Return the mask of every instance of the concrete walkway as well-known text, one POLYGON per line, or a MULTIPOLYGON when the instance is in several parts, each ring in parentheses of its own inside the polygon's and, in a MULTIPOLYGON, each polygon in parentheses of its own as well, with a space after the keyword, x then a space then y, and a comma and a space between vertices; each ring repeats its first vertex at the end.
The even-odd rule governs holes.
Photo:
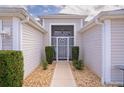
POLYGON ((53 77, 51 84, 51 87, 76 87, 76 84, 73 76, 71 70, 69 63, 66 61, 60 61, 62 62, 58 62, 57 61, 56 66, 53 77))

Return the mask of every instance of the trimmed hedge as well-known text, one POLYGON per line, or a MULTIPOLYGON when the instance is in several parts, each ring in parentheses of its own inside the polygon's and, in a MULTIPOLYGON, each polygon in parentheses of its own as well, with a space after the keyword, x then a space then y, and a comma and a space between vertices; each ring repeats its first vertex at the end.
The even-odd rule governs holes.
POLYGON ((24 74, 23 67, 24 63, 23 62, 23 56, 21 51, 7 50, 1 50, 0 53, 0 86, 3 87, 21 87, 23 82, 23 72, 24 74))
POLYGON ((54 50, 52 46, 46 46, 45 49, 46 57, 46 61, 49 63, 47 64, 52 64, 54 57, 54 50))
POLYGON ((72 49, 72 60, 78 60, 79 58, 79 47, 77 46, 73 46, 72 49))

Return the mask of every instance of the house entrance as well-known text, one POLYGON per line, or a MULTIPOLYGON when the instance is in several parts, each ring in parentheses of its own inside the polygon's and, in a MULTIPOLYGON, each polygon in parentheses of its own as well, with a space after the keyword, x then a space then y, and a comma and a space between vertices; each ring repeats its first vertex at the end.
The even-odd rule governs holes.
POLYGON ((67 27, 67 25, 65 26, 61 25, 63 26, 58 25, 60 26, 56 25, 58 26, 52 26, 52 46, 54 47, 55 53, 54 59, 58 60, 56 61, 61 60, 71 60, 72 58, 72 48, 74 44, 73 28, 73 26, 72 25, 68 25, 67 27))

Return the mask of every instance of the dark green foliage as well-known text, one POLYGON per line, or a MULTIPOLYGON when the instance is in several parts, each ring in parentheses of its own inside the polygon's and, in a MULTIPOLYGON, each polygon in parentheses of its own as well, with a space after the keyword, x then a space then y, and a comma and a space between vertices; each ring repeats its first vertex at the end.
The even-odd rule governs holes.
POLYGON ((75 66, 77 62, 78 61, 74 60, 72 62, 73 66, 75 66))
POLYGON ((78 60, 74 60, 73 63, 73 65, 76 69, 81 70, 84 68, 84 64, 82 60, 76 61, 78 60))
POLYGON ((46 70, 48 65, 48 62, 44 60, 42 62, 43 70, 46 70))
POLYGON ((75 66, 76 69, 81 70, 82 69, 82 65, 81 61, 77 61, 76 65, 75 66))
POLYGON ((54 57, 54 50, 52 46, 47 46, 46 48, 45 46, 46 59, 46 61, 49 63, 47 64, 52 64, 54 57))
POLYGON ((23 72, 24 74, 23 67, 23 56, 21 51, 5 50, 1 50, 0 53, 0 86, 3 87, 21 87, 23 83, 23 72))
POLYGON ((79 47, 78 46, 74 46, 73 48, 72 46, 72 60, 78 60, 79 56, 79 47))
POLYGON ((84 69, 84 61, 83 60, 79 60, 81 63, 82 69, 84 69))

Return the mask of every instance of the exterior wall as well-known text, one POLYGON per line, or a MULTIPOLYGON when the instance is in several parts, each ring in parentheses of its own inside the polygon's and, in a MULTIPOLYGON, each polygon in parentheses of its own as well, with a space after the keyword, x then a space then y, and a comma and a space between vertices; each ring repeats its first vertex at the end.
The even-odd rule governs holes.
MULTIPOLYGON (((5 36, 1 36, 2 40, 1 44, 2 42, 1 50, 12 50, 12 45, 13 47, 12 43, 13 45, 12 40, 13 40, 12 37, 12 32, 10 36, 6 35, 5 36)), ((2 24, 0 31, 1 29, 1 31, 5 29, 3 28, 9 28, 7 27, 11 28, 11 32, 12 30, 12 18, 10 17, 0 17, 1 22, 1 26, 2 24)))
MULTIPOLYGON (((50 43, 52 42, 50 42, 51 40, 50 36, 51 37, 50 31, 52 30, 50 29, 51 27, 50 28, 51 24, 58 24, 56 23, 63 25, 75 24, 75 29, 74 27, 75 31, 75 37, 74 35, 75 39, 75 45, 79 46, 81 49, 81 43, 80 45, 81 40, 80 42, 81 38, 80 34, 78 34, 78 32, 81 28, 83 26, 83 22, 81 23, 81 19, 44 19, 43 23, 44 21, 43 25, 47 32, 48 30, 48 32, 49 33, 45 34, 44 39, 45 45, 44 43, 45 46, 50 45, 52 45, 50 43)), ((79 56, 80 60, 82 57, 81 56, 82 56, 80 52, 80 57, 79 56)), ((82 20, 83 21, 83 18, 82 20)))
POLYGON ((112 23, 111 28, 111 41, 112 39, 111 43, 111 47, 112 47, 111 51, 111 55, 112 57, 111 56, 112 66, 111 77, 113 82, 121 82, 122 80, 122 71, 120 71, 113 66, 118 65, 124 65, 124 19, 113 19, 111 25, 112 23))
POLYGON ((24 76, 25 77, 31 73, 40 63, 42 58, 42 54, 44 50, 43 49, 43 33, 30 26, 27 24, 23 24, 22 27, 22 43, 21 47, 22 45, 22 49, 24 56, 24 69, 25 73, 24 76))
POLYGON ((82 57, 84 61, 84 62, 94 73, 100 77, 102 77, 102 27, 100 25, 96 25, 90 28, 84 32, 82 34, 82 40, 81 38, 82 42, 82 51, 81 51, 83 55, 82 57))

